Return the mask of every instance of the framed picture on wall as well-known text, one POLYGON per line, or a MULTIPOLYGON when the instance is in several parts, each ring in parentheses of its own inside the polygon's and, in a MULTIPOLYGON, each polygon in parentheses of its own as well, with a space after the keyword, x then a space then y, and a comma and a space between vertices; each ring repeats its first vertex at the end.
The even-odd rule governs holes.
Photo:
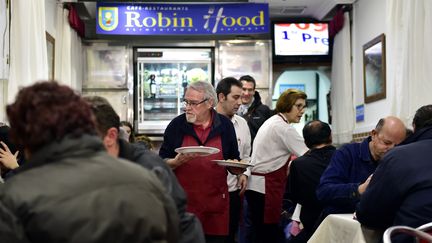
POLYGON ((127 89, 127 52, 125 46, 114 46, 94 45, 89 46, 84 46, 84 53, 85 57, 84 72, 83 89, 127 89))
POLYGON ((48 76, 49 80, 53 80, 54 79, 55 61, 55 40, 47 31, 46 34, 46 40, 47 50, 48 68, 48 76))
POLYGON ((385 34, 380 35, 367 43, 363 46, 363 68, 364 90, 364 102, 369 103, 386 98, 386 57, 385 38, 385 34))
POLYGON ((304 114, 305 122, 305 123, 318 119, 318 103, 316 99, 308 99, 307 98, 306 103, 307 108, 304 114))
POLYGON ((305 84, 280 84, 279 87, 279 94, 282 94, 285 90, 290 89, 295 89, 305 92, 305 84))

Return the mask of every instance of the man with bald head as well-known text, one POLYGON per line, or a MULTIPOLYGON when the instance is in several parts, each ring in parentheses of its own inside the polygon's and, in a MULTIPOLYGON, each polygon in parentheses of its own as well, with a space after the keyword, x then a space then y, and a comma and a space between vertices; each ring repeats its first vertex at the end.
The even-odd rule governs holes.
MULTIPOLYGON (((358 219, 361 224, 374 229, 384 230, 391 226, 400 225, 410 226, 415 228, 432 221, 432 175, 431 177, 432 166, 431 160, 432 154, 432 105, 426 105, 419 108, 416 112, 412 123, 414 131, 412 135, 403 142, 403 144, 392 150, 384 156, 360 202, 357 206, 356 214, 358 219)), ((413 242, 412 238, 400 238, 394 237, 391 242, 413 242)))
POLYGON ((396 117, 390 116, 380 120, 369 136, 360 143, 352 143, 343 146, 335 152, 328 167, 321 176, 320 183, 317 189, 317 197, 324 206, 324 216, 329 214, 338 213, 353 213, 357 204, 368 185, 372 175, 377 167, 380 160, 386 153, 396 145, 402 142, 406 136, 406 128, 402 121, 396 117))

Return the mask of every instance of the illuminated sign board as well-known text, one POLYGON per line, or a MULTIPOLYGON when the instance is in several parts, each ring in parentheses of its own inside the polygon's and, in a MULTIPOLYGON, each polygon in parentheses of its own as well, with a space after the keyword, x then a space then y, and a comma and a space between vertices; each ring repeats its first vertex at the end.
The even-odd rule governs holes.
POLYGON ((269 21, 268 4, 245 3, 229 4, 163 4, 131 3, 127 4, 115 3, 97 3, 96 33, 106 35, 211 35, 246 34, 269 33, 269 21))
POLYGON ((276 23, 274 26, 274 41, 275 55, 281 56, 300 55, 329 55, 329 46, 328 23, 276 23))

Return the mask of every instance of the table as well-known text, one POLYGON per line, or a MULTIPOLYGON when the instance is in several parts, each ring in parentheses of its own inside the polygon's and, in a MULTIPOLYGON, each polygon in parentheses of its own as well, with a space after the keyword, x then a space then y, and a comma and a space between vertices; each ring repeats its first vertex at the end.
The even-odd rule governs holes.
POLYGON ((380 242, 382 236, 382 232, 375 231, 364 227, 360 224, 357 220, 353 219, 353 214, 332 214, 327 216, 323 222, 319 226, 308 242, 309 243, 352 243, 371 243, 380 242))

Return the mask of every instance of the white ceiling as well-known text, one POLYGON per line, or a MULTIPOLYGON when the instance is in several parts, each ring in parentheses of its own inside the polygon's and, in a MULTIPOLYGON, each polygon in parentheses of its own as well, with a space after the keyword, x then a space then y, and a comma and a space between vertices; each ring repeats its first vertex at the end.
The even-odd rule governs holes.
POLYGON ((355 0, 249 0, 249 2, 262 3, 269 3, 269 7, 270 13, 271 18, 296 17, 309 18, 313 18, 319 20, 323 20, 334 7, 339 4, 351 4, 355 2, 355 0))

